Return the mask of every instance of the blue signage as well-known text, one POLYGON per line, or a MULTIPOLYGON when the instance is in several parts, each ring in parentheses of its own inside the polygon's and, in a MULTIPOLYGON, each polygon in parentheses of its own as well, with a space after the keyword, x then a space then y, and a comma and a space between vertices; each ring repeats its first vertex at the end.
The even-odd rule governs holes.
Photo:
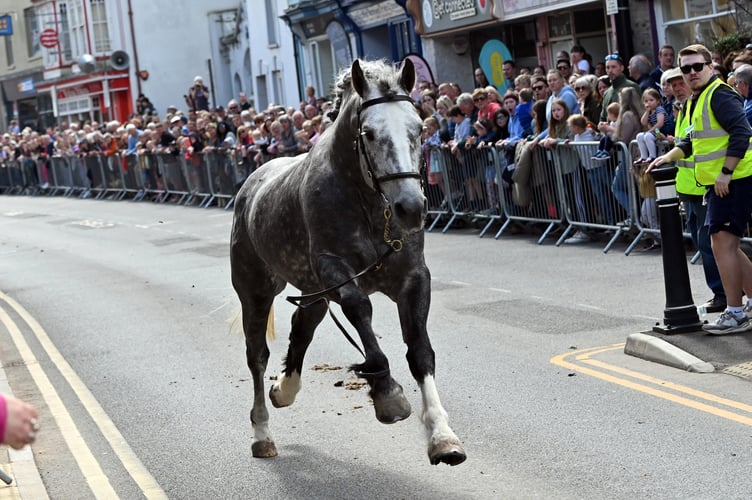
POLYGON ((510 51, 504 43, 498 40, 489 40, 482 47, 478 61, 482 70, 491 84, 494 85, 502 96, 508 88, 512 86, 514 82, 509 82, 505 79, 503 71, 503 63, 512 59, 510 51))
POLYGON ((0 36, 8 36, 13 34, 12 19, 10 15, 6 15, 4 16, 0 16, 0 36))

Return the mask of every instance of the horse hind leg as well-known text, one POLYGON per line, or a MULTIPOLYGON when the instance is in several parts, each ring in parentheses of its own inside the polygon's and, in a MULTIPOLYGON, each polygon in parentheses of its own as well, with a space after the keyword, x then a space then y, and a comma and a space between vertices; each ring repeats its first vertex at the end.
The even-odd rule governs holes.
POLYGON ((273 296, 260 303, 252 301, 243 301, 243 326, 245 334, 247 363, 253 379, 254 400, 250 415, 254 433, 252 445, 252 453, 255 458, 267 458, 277 456, 277 449, 268 425, 269 415, 265 402, 264 377, 270 352, 266 340, 266 329, 268 316, 273 300, 273 296))
POLYGON ((273 405, 278 408, 292 405, 297 394, 301 388, 301 377, 303 360, 308 347, 312 340, 315 329, 325 316, 327 309, 326 301, 321 300, 303 307, 299 307, 293 314, 288 352, 285 361, 285 367, 282 373, 270 389, 269 397, 273 405))

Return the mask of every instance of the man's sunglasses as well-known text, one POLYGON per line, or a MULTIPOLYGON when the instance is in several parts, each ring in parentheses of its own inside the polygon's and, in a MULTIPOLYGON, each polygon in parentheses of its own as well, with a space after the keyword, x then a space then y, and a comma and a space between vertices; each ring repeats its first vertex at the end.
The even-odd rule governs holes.
POLYGON ((537 86, 533 86, 532 89, 535 90, 539 91, 544 89, 546 87, 543 85, 535 85, 537 86))
POLYGON ((703 70, 705 66, 711 64, 706 62, 697 62, 697 63, 685 65, 681 66, 680 69, 683 74, 689 74, 692 69, 695 73, 699 73, 703 70))
POLYGON ((613 60, 620 61, 621 59, 619 55, 620 54, 612 54, 605 56, 605 61, 613 60))

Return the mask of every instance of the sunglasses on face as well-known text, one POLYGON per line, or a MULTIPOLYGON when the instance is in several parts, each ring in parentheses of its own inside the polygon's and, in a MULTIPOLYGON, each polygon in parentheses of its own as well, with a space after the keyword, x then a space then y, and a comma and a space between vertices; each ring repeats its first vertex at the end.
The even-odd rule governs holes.
POLYGON ((586 90, 586 87, 585 87, 579 86, 581 87, 575 87, 575 89, 577 92, 581 91, 586 90))
POLYGON ((689 74, 693 69, 695 73, 700 73, 704 68, 705 66, 711 64, 706 62, 697 62, 697 63, 685 65, 681 66, 680 69, 683 74, 689 74))
POLYGON ((569 66, 565 65, 564 65, 557 66, 557 69, 560 70, 565 70, 569 69, 569 66))
POLYGON ((544 89, 546 87, 543 85, 538 85, 536 86, 532 86, 533 90, 539 91, 544 89))
POLYGON ((486 97, 478 97, 473 99, 473 102, 480 102, 486 100, 486 97))

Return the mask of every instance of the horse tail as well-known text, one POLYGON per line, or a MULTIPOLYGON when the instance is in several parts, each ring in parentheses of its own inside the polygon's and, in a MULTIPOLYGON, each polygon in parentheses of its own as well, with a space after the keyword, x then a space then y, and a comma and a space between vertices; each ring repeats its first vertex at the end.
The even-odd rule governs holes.
POLYGON ((268 341, 273 341, 276 337, 276 332, 274 322, 274 308, 272 303, 269 312, 267 322, 266 337, 268 341))
MULTIPOLYGON (((231 317, 226 320, 229 324, 229 331, 232 335, 238 332, 242 332, 242 306, 239 306, 231 317)), ((269 311, 266 330, 266 337, 268 341, 274 341, 276 338, 276 333, 274 321, 274 309, 272 305, 269 311)))

